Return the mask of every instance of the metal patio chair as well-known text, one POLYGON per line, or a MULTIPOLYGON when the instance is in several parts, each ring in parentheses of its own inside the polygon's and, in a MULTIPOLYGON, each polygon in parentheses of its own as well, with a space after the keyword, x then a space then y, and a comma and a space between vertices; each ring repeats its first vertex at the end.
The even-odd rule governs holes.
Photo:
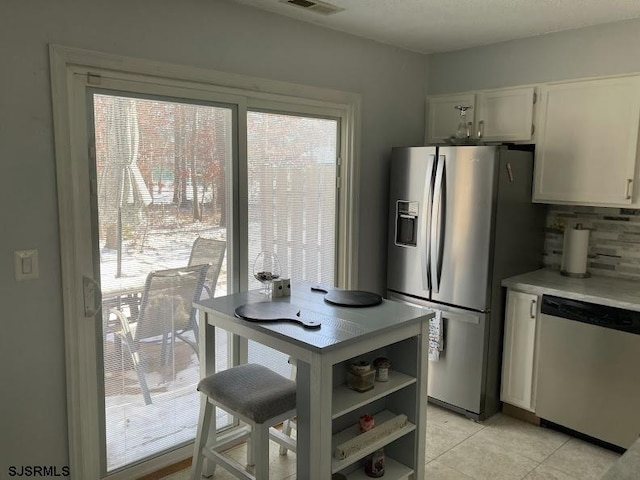
POLYGON ((217 282, 226 250, 226 241, 207 238, 199 237, 194 242, 188 263, 189 266, 207 263, 211 265, 207 273, 204 289, 210 299, 214 297, 217 282))
POLYGON ((128 350, 135 369, 145 402, 148 406, 152 402, 145 376, 145 359, 141 352, 140 345, 154 343, 161 343, 161 365, 166 365, 174 350, 176 337, 186 343, 198 354, 198 336, 196 312, 192 305, 194 301, 201 299, 209 264, 200 264, 186 267, 155 271, 147 276, 141 299, 137 318, 128 318, 121 309, 111 308, 110 313, 115 314, 119 320, 121 328, 119 334, 128 350))

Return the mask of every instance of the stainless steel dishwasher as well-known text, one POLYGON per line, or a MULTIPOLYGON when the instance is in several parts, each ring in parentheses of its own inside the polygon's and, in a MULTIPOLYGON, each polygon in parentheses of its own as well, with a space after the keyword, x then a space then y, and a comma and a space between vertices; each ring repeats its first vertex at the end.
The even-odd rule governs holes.
POLYGON ((628 448, 640 435, 640 312, 546 295, 542 296, 539 343, 536 415, 541 418, 622 448, 628 448))

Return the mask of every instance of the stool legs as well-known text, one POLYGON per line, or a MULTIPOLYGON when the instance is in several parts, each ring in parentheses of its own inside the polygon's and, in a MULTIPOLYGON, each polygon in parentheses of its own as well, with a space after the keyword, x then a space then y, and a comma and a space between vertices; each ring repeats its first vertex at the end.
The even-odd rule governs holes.
MULTIPOLYGON (((291 437, 293 426, 294 421, 292 419, 288 419, 283 422, 282 431, 283 434, 289 437, 291 437)), ((285 446, 280 446, 279 449, 279 454, 283 456, 287 454, 288 450, 285 446)))
POLYGON ((247 463, 247 470, 252 472, 254 471, 255 461, 254 448, 255 450, 257 443, 252 433, 247 440, 246 445, 247 451, 246 455, 247 463))
MULTIPOLYGON (((292 429, 294 426, 294 419, 288 419, 283 422, 282 431, 283 434, 291 438, 292 429)), ((291 366, 290 371, 290 379, 296 382, 297 376, 297 362, 295 358, 289 356, 288 362, 291 366)), ((285 446, 281 445, 279 449, 279 454, 282 456, 286 455, 288 450, 285 446)))
POLYGON ((252 433, 253 453, 255 464, 255 476, 257 480, 265 479, 269 479, 269 427, 264 424, 257 424, 252 433))
MULTIPOLYGON (((191 480, 200 480, 203 473, 203 463, 205 459, 202 449, 206 446, 209 435, 211 429, 214 407, 206 398, 202 398, 201 402, 198 429, 194 447, 195 454, 193 459, 191 471, 191 480)), ((211 462, 206 462, 209 464, 204 476, 212 476, 215 469, 215 463, 211 462)), ((215 429, 215 425, 212 427, 215 429)))
MULTIPOLYGON (((192 463, 190 480, 199 480, 203 477, 210 477, 215 473, 216 462, 223 462, 228 469, 231 463, 231 468, 236 469, 241 465, 234 466, 235 462, 231 460, 223 460, 222 454, 215 452, 205 453, 208 440, 212 431, 214 436, 214 450, 219 441, 215 432, 215 406, 206 397, 201 400, 198 430, 194 446, 194 457, 192 463), (207 458, 210 454, 219 458, 215 462, 207 458)), ((250 476, 245 474, 242 478, 255 478, 255 480, 269 480, 269 444, 270 438, 269 434, 270 428, 268 424, 253 424, 253 428, 247 440, 247 470, 254 474, 250 476)))
MULTIPOLYGON (((202 394, 198 431, 194 447, 194 457, 191 472, 191 480, 200 480, 205 460, 221 467, 237 478, 243 480, 269 480, 269 447, 271 427, 296 416, 295 401, 296 385, 294 381, 287 379, 263 366, 256 364, 242 364, 205 377, 198 383, 198 389, 202 394), (238 420, 240 425, 222 433, 216 432, 215 408, 221 409, 238 420), (230 455, 224 454, 228 449, 248 439, 247 454, 248 466, 237 461, 230 455)), ((278 432, 280 439, 289 450, 295 451, 296 447, 295 442, 278 432)), ((205 474, 213 474, 213 469, 205 474)))

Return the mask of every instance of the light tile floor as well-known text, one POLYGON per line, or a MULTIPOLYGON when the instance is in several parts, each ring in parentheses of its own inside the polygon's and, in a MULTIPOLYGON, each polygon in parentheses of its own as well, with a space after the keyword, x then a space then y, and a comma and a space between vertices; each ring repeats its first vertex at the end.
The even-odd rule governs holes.
MULTIPOLYGON (((460 415, 430 404, 427 413, 425 479, 430 480, 582 480, 599 479, 620 455, 556 431, 532 425, 500 413, 481 423, 474 422, 460 415)), ((286 456, 278 456, 278 446, 271 442, 271 478, 275 480, 295 480, 295 454, 290 453, 286 456)), ((185 470, 169 476, 165 480, 188 480, 189 471, 185 470)), ((245 447, 241 446, 232 450, 229 454, 241 461, 246 453, 245 447)), ((214 480, 230 480, 234 478, 219 468, 214 480)))

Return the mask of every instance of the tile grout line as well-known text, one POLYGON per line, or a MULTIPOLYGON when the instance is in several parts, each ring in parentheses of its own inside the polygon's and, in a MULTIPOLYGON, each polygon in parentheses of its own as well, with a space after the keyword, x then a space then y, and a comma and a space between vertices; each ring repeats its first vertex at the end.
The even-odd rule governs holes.
MULTIPOLYGON (((553 455, 568 443, 575 437, 569 435, 567 440, 564 442, 544 459, 541 463, 541 465, 545 462, 553 455)), ((568 472, 559 467, 556 466, 552 467, 547 467, 561 472, 564 474, 569 476, 573 478, 574 477, 573 472, 568 472)))
POLYGON ((527 476, 528 476, 539 467, 542 465, 542 462, 537 462, 539 463, 535 466, 525 474, 522 478, 523 480, 527 478, 527 476))
MULTIPOLYGON (((468 418, 469 421, 482 426, 481 428, 464 439, 452 446, 448 449, 441 453, 425 464, 425 467, 430 463, 435 461, 442 456, 453 449, 467 441, 481 431, 487 427, 487 426, 474 421, 468 418)), ((469 478, 473 480, 473 477, 469 477, 467 474, 456 469, 455 468, 445 464, 442 464, 469 478)))
MULTIPOLYGON (((468 419, 470 421, 476 424, 481 426, 481 428, 474 432, 463 440, 458 443, 436 457, 432 461, 436 460, 436 459, 460 445, 466 442, 489 426, 489 425, 484 424, 468 419)), ((450 465, 444 464, 444 465, 471 480, 477 480, 476 477, 472 477, 450 465)))
MULTIPOLYGON (((572 438, 570 435, 569 438, 563 442, 541 461, 533 459, 521 454, 518 454, 522 457, 536 463, 534 467, 522 476, 520 480, 524 480, 531 473, 539 467, 549 458, 572 438)), ((473 422, 482 426, 481 428, 453 446, 432 459, 429 463, 434 461, 448 452, 460 445, 468 441, 475 436, 491 425, 493 425, 497 422, 493 422, 489 425, 477 423, 479 422, 473 422)), ((469 477, 466 473, 448 465, 446 466, 463 475, 470 478, 475 479, 475 477, 469 477)), ((568 473, 563 471, 562 471, 562 473, 568 473)))

